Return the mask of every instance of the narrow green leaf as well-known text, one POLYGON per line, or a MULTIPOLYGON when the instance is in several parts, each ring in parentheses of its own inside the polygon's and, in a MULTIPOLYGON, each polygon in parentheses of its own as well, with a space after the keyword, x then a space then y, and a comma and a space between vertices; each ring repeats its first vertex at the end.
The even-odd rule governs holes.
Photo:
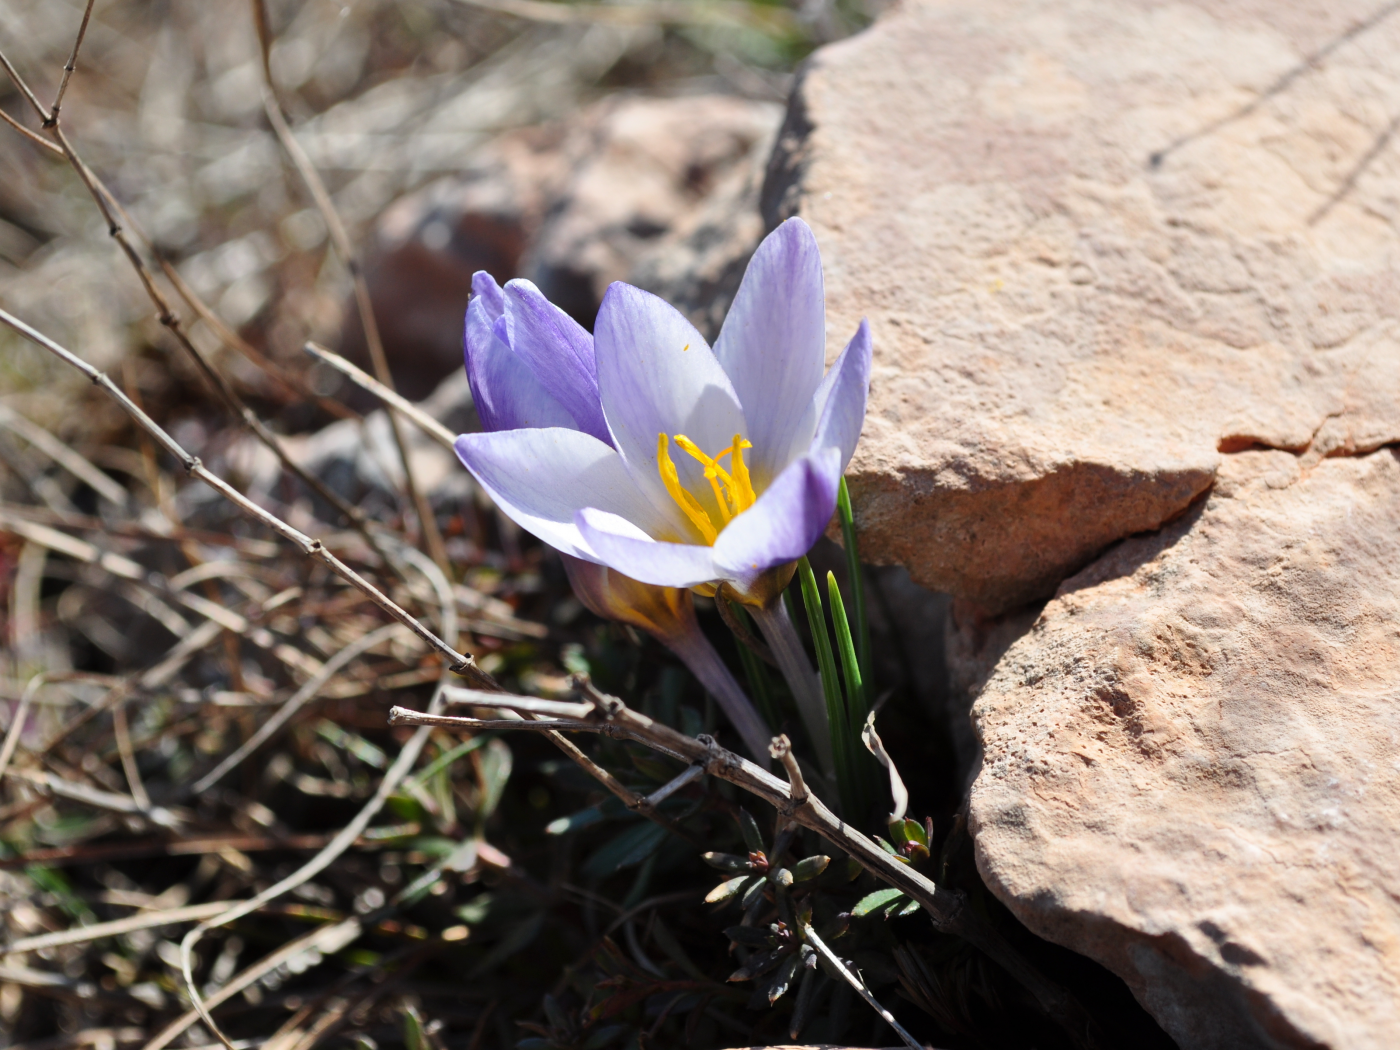
POLYGON ((851 586, 855 627, 855 637, 859 664, 864 682, 870 683, 870 643, 869 626, 866 611, 864 582, 853 518, 852 506, 846 481, 843 476, 838 486, 838 509, 848 567, 848 578, 851 586))
POLYGON ((498 735, 494 730, 476 735, 441 755, 413 777, 405 782, 404 789, 409 790, 421 784, 468 753, 488 743, 498 735))
POLYGON ((859 901, 852 910, 851 914, 856 917, 864 917, 890 906, 900 899, 908 899, 902 891, 892 887, 887 887, 868 894, 859 901))
POLYGON ((870 798, 877 782, 877 768, 864 748, 858 744, 868 709, 864 679, 839 586, 834 573, 828 571, 827 584, 835 639, 844 681, 850 744, 849 766, 851 772, 854 807, 846 816, 850 821, 862 820, 868 811, 870 798))
POLYGON ((764 842, 762 834, 754 817, 745 809, 741 807, 739 813, 739 820, 741 831, 745 844, 750 852, 758 853, 764 851, 764 842))
POLYGON ((843 813, 849 819, 853 818, 856 806, 850 756, 854 753, 850 736, 850 727, 839 683, 824 612, 814 573, 805 555, 798 563, 798 572, 809 628, 817 655, 818 669, 825 699, 833 758, 843 813))

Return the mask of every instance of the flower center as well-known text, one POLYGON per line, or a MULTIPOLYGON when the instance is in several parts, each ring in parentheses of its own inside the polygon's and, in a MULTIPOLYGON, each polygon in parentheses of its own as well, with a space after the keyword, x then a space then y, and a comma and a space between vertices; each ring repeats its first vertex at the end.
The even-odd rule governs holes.
POLYGON ((669 437, 663 432, 658 434, 657 460, 660 476, 668 492, 688 518, 702 534, 707 544, 713 545, 718 535, 733 517, 752 506, 756 498, 742 452, 753 446, 739 434, 734 435, 732 445, 713 457, 709 456, 685 435, 678 434, 673 437, 677 445, 703 466, 705 478, 711 486, 720 519, 718 524, 695 496, 682 487, 676 467, 669 454, 669 437), (726 471, 718 462, 728 456, 732 456, 730 470, 726 471))

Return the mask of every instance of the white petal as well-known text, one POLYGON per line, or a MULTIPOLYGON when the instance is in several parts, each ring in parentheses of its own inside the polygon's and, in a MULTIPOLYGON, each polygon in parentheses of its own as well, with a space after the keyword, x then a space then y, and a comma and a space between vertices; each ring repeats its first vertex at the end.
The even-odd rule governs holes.
POLYGON ((664 587, 690 587, 716 579, 712 548, 703 545, 655 541, 623 517, 590 508, 581 511, 575 519, 582 536, 596 555, 596 560, 640 582, 664 587))
POLYGON ((812 401, 821 379, 825 361, 825 326, 822 267, 815 238, 805 221, 792 217, 767 236, 755 252, 716 342, 715 355, 732 381, 752 431, 746 435, 753 444, 751 472, 760 491, 797 456, 805 452, 817 421, 812 401))
MULTIPOLYGON (((684 434, 712 457, 731 445, 735 433, 747 435, 745 417, 729 380, 704 339, 678 311, 654 295, 620 282, 612 284, 605 295, 594 329, 599 389, 612 438, 638 482, 651 496, 654 504, 669 517, 681 535, 699 538, 661 482, 657 462, 658 434, 684 434)), ((718 513, 700 464, 672 444, 670 452, 683 484, 714 515, 718 513)))
POLYGON ((647 531, 666 528, 666 523, 638 489, 617 452, 594 437, 572 429, 550 427, 458 436, 455 445, 459 457, 502 510, 524 529, 563 552, 589 560, 599 560, 580 535, 574 519, 580 508, 598 507, 634 522, 647 531))

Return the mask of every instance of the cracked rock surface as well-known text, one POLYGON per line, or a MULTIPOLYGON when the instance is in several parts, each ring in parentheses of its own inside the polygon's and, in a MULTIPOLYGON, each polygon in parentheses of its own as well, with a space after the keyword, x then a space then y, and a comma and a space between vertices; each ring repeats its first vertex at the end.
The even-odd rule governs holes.
POLYGON ((1277 450, 1227 455, 1209 500, 1157 534, 1130 539, 1063 585, 1030 629, 1001 656, 973 710, 985 751, 969 809, 981 873, 993 890, 1032 930, 1099 960, 1119 974, 1182 1048, 1393 1048, 1400 1025, 1400 534, 1400 450, 1313 463, 1277 450))
POLYGON ((907 0, 865 33, 817 52, 800 83, 769 170, 763 201, 768 222, 799 213, 815 228, 826 262, 830 357, 834 358, 862 315, 872 320, 876 351, 869 419, 850 477, 866 555, 906 565, 916 581, 997 613, 1045 596, 1114 541, 1170 522, 1212 485, 1223 454, 1259 446, 1298 452, 1305 462, 1374 449, 1400 437, 1400 279, 1397 275, 1400 152, 1386 147, 1400 103, 1400 16, 1372 1, 1246 3, 1097 0, 907 0))

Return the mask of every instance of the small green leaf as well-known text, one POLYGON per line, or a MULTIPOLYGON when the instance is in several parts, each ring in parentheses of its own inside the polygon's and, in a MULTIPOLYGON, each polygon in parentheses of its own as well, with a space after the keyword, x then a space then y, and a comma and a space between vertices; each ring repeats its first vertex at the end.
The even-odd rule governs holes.
POLYGON ((739 822, 745 843, 750 852, 763 852, 765 846, 762 834, 754 817, 745 809, 741 808, 739 812, 739 822))
POLYGON ((890 914, 899 917, 911 915, 917 912, 921 906, 919 902, 911 899, 908 904, 897 910, 892 907, 890 914))
POLYGON ((832 755, 843 814, 849 820, 854 818, 857 805, 853 774, 854 744, 845 703, 842 695, 825 614, 814 573, 806 556, 798 561, 798 577, 810 631, 816 652, 819 675, 824 695, 832 755))
POLYGON ((803 859, 792 866, 791 870, 794 881, 805 881, 821 875, 827 868, 830 862, 830 858, 826 856, 816 856, 803 859))
POLYGON ((747 884, 757 881, 761 883, 763 877, 750 875, 730 879, 712 889, 705 897, 705 903, 716 903, 730 899, 747 888, 747 884))
POLYGON ((788 958, 779 968, 777 973, 768 987, 767 996, 770 1005, 787 992, 797 971, 801 960, 798 954, 793 953, 788 958))
POLYGON ((739 925, 730 927, 724 930, 725 935, 733 942, 747 947, 760 948, 770 948, 774 947, 773 933, 770 929, 739 925))
POLYGON ((910 818, 904 818, 903 820, 891 822, 889 826, 892 838, 898 843, 914 842, 928 849, 928 838, 924 826, 917 821, 910 818))
POLYGON ((869 893, 859 901, 852 910, 852 915, 859 917, 864 917, 889 906, 898 900, 908 900, 904 893, 896 888, 888 887, 869 893))
POLYGON ((751 876, 752 884, 744 890, 740 900, 741 906, 747 909, 758 899, 762 896, 763 890, 767 880, 760 876, 751 876))
POLYGON ((708 865, 718 870, 734 872, 748 872, 754 869, 753 863, 746 857, 714 851, 702 854, 702 860, 708 865))

